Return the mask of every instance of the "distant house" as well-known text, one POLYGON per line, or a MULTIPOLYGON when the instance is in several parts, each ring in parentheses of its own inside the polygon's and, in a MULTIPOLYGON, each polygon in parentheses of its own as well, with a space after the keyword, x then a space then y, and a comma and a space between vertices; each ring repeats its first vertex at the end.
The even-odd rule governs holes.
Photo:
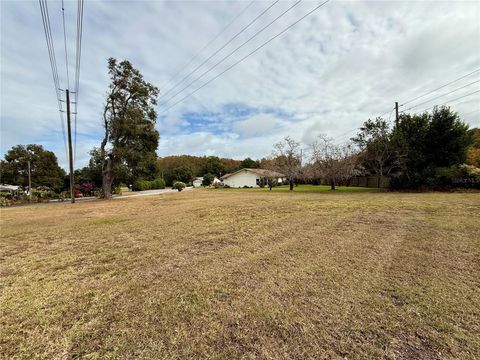
POLYGON ((0 191, 5 191, 14 192, 18 191, 20 187, 15 185, 1 184, 0 185, 0 191))
MULTIPOLYGON (((203 184, 203 177, 197 177, 193 180, 192 185, 194 188, 201 187, 203 184)), ((212 185, 219 184, 221 184, 221 180, 216 177, 215 176, 212 182, 212 185)))
POLYGON ((231 174, 225 174, 222 178, 223 184, 228 186, 237 188, 246 187, 259 187, 263 180, 265 184, 269 178, 274 179, 280 184, 286 182, 286 175, 281 173, 269 170, 264 169, 248 168, 244 168, 231 174))
POLYGON ((192 185, 194 188, 201 187, 203 182, 203 177, 197 177, 193 180, 192 185))

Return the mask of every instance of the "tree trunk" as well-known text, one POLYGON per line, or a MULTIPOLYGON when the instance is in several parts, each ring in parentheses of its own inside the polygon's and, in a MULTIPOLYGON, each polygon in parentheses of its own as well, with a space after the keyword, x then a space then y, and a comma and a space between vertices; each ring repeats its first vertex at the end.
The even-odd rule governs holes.
POLYGON ((105 199, 110 199, 112 195, 112 186, 114 178, 113 177, 113 170, 112 172, 113 165, 113 161, 111 157, 110 157, 106 160, 106 164, 102 170, 102 192, 101 197, 105 199))
POLYGON ((336 190, 336 188, 335 179, 331 179, 331 190, 336 190))
POLYGON ((289 188, 290 191, 292 191, 294 186, 294 183, 292 179, 290 179, 289 184, 290 187, 289 188))

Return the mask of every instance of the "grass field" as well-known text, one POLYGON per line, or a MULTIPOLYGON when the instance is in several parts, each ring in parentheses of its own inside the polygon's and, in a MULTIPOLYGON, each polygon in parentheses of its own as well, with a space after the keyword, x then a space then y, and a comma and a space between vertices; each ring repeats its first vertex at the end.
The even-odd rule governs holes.
POLYGON ((1 282, 0 358, 35 359, 470 359, 480 358, 480 194, 296 192, 280 191, 202 191, 197 190, 158 196, 67 204, 54 204, 1 210, 0 266, 1 282))

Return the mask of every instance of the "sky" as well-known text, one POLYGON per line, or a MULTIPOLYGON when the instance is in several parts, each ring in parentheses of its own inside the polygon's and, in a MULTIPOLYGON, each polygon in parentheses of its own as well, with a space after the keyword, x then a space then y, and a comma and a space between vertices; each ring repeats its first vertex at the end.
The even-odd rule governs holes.
MULTIPOLYGON (((401 104, 480 68, 480 1, 347 1, 331 0, 259 50, 183 100, 175 104, 309 12, 321 3, 304 0, 267 27, 267 25, 293 5, 292 1, 172 1, 111 1, 87 0, 85 4, 78 108, 75 168, 86 166, 91 148, 99 146, 103 133, 101 114, 109 81, 107 70, 107 58, 127 59, 142 72, 146 80, 160 88, 156 129, 160 132, 159 156, 184 154, 257 159, 271 154, 273 144, 289 135, 306 147, 323 133, 339 143, 347 141, 365 120, 381 115, 393 121, 395 100, 401 104), (256 21, 209 60, 205 61, 257 17, 256 21), (176 85, 202 62, 206 62, 185 81, 176 85)), ((37 143, 56 153, 62 167, 67 168, 65 147, 38 1, 0 1, 1 39, 0 85, 1 157, 15 144, 37 143)), ((417 105, 410 113, 436 105, 449 104, 471 127, 480 126, 480 92, 455 100, 480 89, 480 71, 404 106, 400 110, 417 105)), ((63 35, 61 2, 49 0, 48 5, 61 87, 73 88, 77 5, 76 1, 64 1, 70 81, 67 85, 63 35)))

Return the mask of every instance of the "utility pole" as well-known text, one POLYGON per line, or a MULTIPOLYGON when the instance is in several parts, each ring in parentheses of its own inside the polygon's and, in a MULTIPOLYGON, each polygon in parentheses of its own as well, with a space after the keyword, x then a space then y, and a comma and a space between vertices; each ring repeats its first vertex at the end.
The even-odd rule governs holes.
POLYGON ((395 121, 397 126, 398 126, 399 120, 399 109, 398 102, 395 102, 396 119, 395 121))
POLYGON ((70 90, 66 89, 66 97, 67 119, 67 126, 68 140, 69 158, 70 180, 70 187, 71 203, 75 203, 74 190, 73 191, 74 185, 73 162, 72 139, 71 134, 71 130, 70 107, 70 98, 69 91, 70 90))
POLYGON ((29 201, 31 202, 32 193, 31 186, 31 167, 30 160, 28 160, 28 180, 29 196, 29 201))

